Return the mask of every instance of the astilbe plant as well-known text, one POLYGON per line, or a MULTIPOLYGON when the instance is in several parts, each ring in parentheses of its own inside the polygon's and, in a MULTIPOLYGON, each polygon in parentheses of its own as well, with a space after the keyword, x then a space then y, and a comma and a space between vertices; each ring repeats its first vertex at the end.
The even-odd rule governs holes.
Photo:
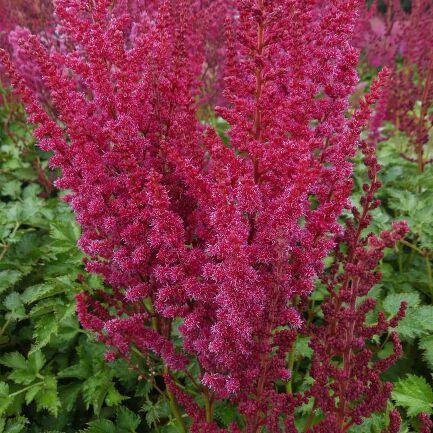
POLYGON ((406 37, 407 31, 411 25, 408 13, 403 8, 400 0, 386 0, 382 2, 375 0, 371 4, 368 2, 363 2, 353 42, 363 53, 367 62, 374 67, 393 65, 397 56, 404 52, 407 47, 406 37))
POLYGON ((7 33, 12 30, 17 25, 23 26, 28 28, 33 32, 37 33, 53 26, 54 22, 52 17, 53 5, 51 0, 1 0, 0 3, 1 36, 7 38, 7 33))
POLYGON ((420 171, 424 171, 426 165, 433 162, 429 156, 426 146, 428 142, 433 122, 431 111, 433 101, 433 2, 429 0, 417 0, 413 2, 410 23, 407 33, 407 48, 404 54, 402 67, 395 67, 392 85, 389 90, 388 111, 388 118, 393 121, 397 128, 406 134, 409 140, 409 152, 401 153, 404 158, 417 164, 420 171))
POLYGON ((405 12, 399 0, 386 0, 383 5, 385 10, 380 10, 378 1, 373 2, 372 6, 365 4, 359 22, 354 43, 364 51, 368 63, 373 66, 388 66, 392 71, 387 98, 387 106, 383 107, 386 114, 385 119, 392 121, 398 130, 406 134, 409 140, 409 147, 401 154, 404 158, 417 164, 420 171, 424 171, 425 166, 433 161, 428 154, 426 147, 428 141, 432 123, 431 114, 431 108, 433 101, 433 86, 432 82, 433 66, 433 2, 429 0, 412 0, 410 11, 405 12))
MULTIPOLYGON (((0 9, 2 16, 2 28, 0 46, 8 50, 20 75, 26 80, 26 84, 39 96, 41 102, 49 109, 53 109, 49 95, 42 79, 39 67, 32 57, 26 55, 24 50, 20 47, 19 40, 28 37, 30 33, 35 33, 46 48, 50 50, 67 51, 68 37, 56 24, 53 7, 52 0, 22 1, 13 5, 9 0, 1 0, 0 9)), ((224 29, 224 24, 227 18, 233 15, 235 10, 231 1, 213 0, 202 1, 196 0, 190 6, 191 11, 190 16, 191 24, 194 29, 194 34, 190 34, 189 48, 193 51, 198 49, 204 54, 204 62, 199 77, 203 84, 200 91, 201 115, 206 114, 208 118, 215 103, 225 104, 222 94, 224 69, 225 64, 224 57, 226 51, 224 29)), ((125 28, 126 43, 129 47, 137 36, 145 32, 152 23, 163 1, 159 0, 119 0, 113 2, 111 14, 118 17, 128 15, 129 21, 125 28)))
MULTIPOLYGON (((35 65, 22 55, 16 41, 26 32, 31 32, 39 34, 44 41, 52 40, 54 30, 53 9, 51 0, 0 0, 0 47, 10 52, 17 61, 15 66, 20 70, 20 74, 26 78, 27 82, 30 87, 41 95, 43 88, 41 78, 35 69, 35 65)), ((0 75, 1 81, 6 83, 7 79, 4 75, 0 75)))
MULTIPOLYGON (((368 174, 369 182, 363 185, 364 193, 360 201, 361 208, 354 206, 351 211, 352 219, 347 219, 345 230, 337 240, 333 263, 322 278, 329 294, 321 306, 325 322, 320 326, 311 325, 313 356, 311 372, 314 382, 310 392, 314 399, 313 415, 317 407, 326 417, 316 425, 313 432, 346 432, 352 425, 360 424, 374 412, 385 410, 392 388, 391 383, 383 382, 379 376, 401 356, 402 348, 396 332, 389 333, 394 346, 394 353, 383 359, 374 360, 375 352, 371 347, 374 336, 380 336, 396 326, 400 319, 404 317, 406 305, 402 304, 399 311, 394 317, 387 319, 383 313, 379 312, 377 322, 373 324, 366 323, 367 316, 375 307, 375 300, 367 295, 380 280, 380 274, 376 269, 383 256, 383 249, 395 246, 396 242, 404 237, 408 230, 406 223, 395 223, 391 231, 383 231, 380 235, 364 234, 372 219, 371 212, 381 204, 374 196, 381 185, 378 176, 380 168, 375 155, 376 140, 370 138, 361 142, 361 148, 368 174)), ((399 425, 397 413, 392 412, 389 432, 399 432, 399 425)), ((372 96, 378 90, 373 87, 372 96)))
MULTIPOLYGON (((97 334, 108 347, 107 359, 123 358, 167 397, 182 432, 188 429, 179 404, 189 416, 191 432, 223 432, 213 419, 214 401, 227 398, 240 412, 243 422, 224 431, 256 433, 266 427, 269 432, 295 432, 294 409, 314 395, 317 407, 334 419, 335 408, 319 392, 319 383, 335 374, 323 351, 338 350, 345 354, 342 373, 338 373, 336 392, 348 401, 338 406, 337 429, 370 414, 374 409, 365 402, 354 410, 353 380, 361 384, 363 397, 379 389, 378 402, 383 406, 389 386, 381 384, 378 374, 387 362, 371 367, 365 341, 395 325, 398 317, 387 321, 382 315, 376 327, 364 328, 362 318, 371 306, 370 301, 354 312, 354 299, 367 293, 376 280, 374 270, 382 250, 400 236, 399 230, 363 240, 359 232, 366 226, 372 204, 371 192, 379 186, 375 178, 364 202, 362 217, 355 212, 355 222, 344 231, 338 220, 342 212, 350 207, 353 162, 362 129, 367 124, 377 91, 349 117, 349 97, 356 84, 358 52, 351 46, 359 0, 247 0, 235 2, 227 17, 226 105, 216 110, 230 125, 228 144, 197 120, 200 75, 207 61, 194 1, 164 0, 144 28, 132 25, 125 8, 119 13, 109 0, 56 0, 56 14, 69 45, 66 51, 47 50, 34 35, 20 40, 21 48, 37 63, 54 106, 55 119, 43 110, 4 52, 1 56, 17 91, 22 95, 41 148, 52 151, 51 165, 62 170, 56 187, 70 191, 66 196, 83 230, 79 245, 88 257, 87 270, 102 275, 105 285, 100 291, 85 291, 76 298, 81 325, 97 334), (315 330, 313 370, 317 383, 306 395, 287 393, 282 385, 292 374, 285 361, 298 332, 306 329, 298 301, 305 301, 314 289, 315 279, 323 273, 325 256, 344 242, 352 252, 340 258, 346 267, 342 277, 335 275, 329 300, 323 305, 328 319, 315 330), (320 339, 333 332, 333 323, 347 333, 347 326, 335 320, 354 316, 357 320, 344 345, 339 339, 335 348, 320 339), (182 349, 174 346, 174 327, 181 318, 182 349), (201 372, 195 377, 188 368, 195 357, 201 372), (187 392, 190 386, 201 396, 204 408, 187 392), (161 389, 154 376, 164 376, 165 386, 161 389)), ((375 173, 376 167, 370 146, 362 144, 370 170, 375 173)), ((322 422, 313 431, 325 431, 322 422)))

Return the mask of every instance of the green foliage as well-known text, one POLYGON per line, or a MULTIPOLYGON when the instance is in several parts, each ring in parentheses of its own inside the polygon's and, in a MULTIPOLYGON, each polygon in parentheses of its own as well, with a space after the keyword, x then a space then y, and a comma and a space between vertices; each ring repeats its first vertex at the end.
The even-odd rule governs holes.
MULTIPOLYGON (((396 133, 392 125, 387 125, 383 132, 389 137, 379 144, 378 159, 383 168, 380 175, 383 185, 380 191, 381 206, 375 211, 373 226, 375 232, 388 228, 392 220, 407 220, 411 230, 404 240, 394 249, 386 251, 380 269, 383 276, 380 286, 373 290, 377 302, 377 310, 384 310, 389 317, 396 314, 402 301, 406 301, 408 305, 406 316, 399 324, 397 330, 403 343, 404 356, 385 375, 386 379, 395 382, 393 394, 393 403, 400 409, 406 421, 400 432, 416 431, 416 417, 422 410, 432 414, 433 396, 432 390, 433 358, 433 283, 432 272, 433 246, 433 167, 429 164, 423 173, 419 172, 417 165, 403 159, 400 155, 401 150, 407 146, 407 139, 402 133, 396 133)), ((363 425, 353 431, 372 432, 380 432, 385 428, 386 418, 379 416, 366 421, 363 425)), ((393 346, 385 340, 376 342, 381 349, 378 353, 379 358, 388 355, 393 346)), ((360 190, 366 174, 360 168, 355 179, 357 186, 360 190)))
MULTIPOLYGON (((103 358, 104 348, 81 329, 75 314, 74 296, 84 288, 99 288, 103 285, 99 278, 86 274, 83 269, 83 256, 75 246, 80 232, 71 212, 55 193, 51 183, 56 175, 47 169, 47 156, 35 147, 24 119, 21 106, 12 103, 0 109, 0 264, 0 433, 140 433, 144 432, 178 433, 179 429, 164 395, 160 395, 150 381, 138 379, 136 372, 121 360, 107 364, 103 358)), ((387 413, 396 405, 405 417, 401 433, 414 432, 415 418, 421 411, 433 413, 433 275, 432 270, 433 248, 433 167, 428 165, 424 173, 419 173, 416 165, 402 159, 398 154, 408 139, 388 126, 386 132, 391 137, 379 145, 379 161, 382 165, 380 198, 383 204, 375 212, 373 228, 376 232, 389 227, 392 220, 403 219, 408 221, 412 231, 394 250, 387 250, 381 265, 383 280, 373 291, 378 306, 372 317, 381 309, 390 317, 397 313, 403 300, 408 303, 407 315, 396 328, 403 340, 405 356, 384 377, 395 383, 391 402, 386 413, 375 415, 361 425, 350 428, 349 433, 380 433, 386 429, 388 422, 387 413)), ((308 370, 312 353, 307 337, 299 336, 289 363, 293 363, 293 378, 290 384, 294 391, 303 391, 311 382, 308 370)), ((214 404, 214 418, 223 428, 234 422, 242 423, 234 405, 225 401, 214 404)), ((310 311, 321 320, 320 306, 325 292, 319 283, 311 301, 310 311)), ((386 336, 382 341, 371 341, 371 348, 382 358, 388 355, 393 347, 386 336)), ((314 404, 311 400, 296 411, 297 425, 303 428, 314 404)), ((353 196, 356 203, 366 173, 360 169, 354 177, 358 190, 353 196)), ((152 369, 142 360, 133 359, 151 374, 162 374, 162 366, 154 363, 152 369)), ((226 138, 227 124, 212 116, 212 122, 220 135, 226 138)), ((173 333, 177 345, 179 338, 176 322, 173 333)))
POLYGON ((124 407, 120 407, 117 411, 115 421, 112 421, 105 419, 96 420, 89 422, 88 426, 85 430, 81 430, 81 433, 136 433, 137 429, 140 424, 141 420, 139 416, 124 407))
POLYGON ((399 381, 395 387, 392 396, 397 405, 405 408, 409 416, 415 416, 423 412, 430 414, 432 413, 433 403, 433 389, 424 378, 413 375, 409 375, 404 379, 399 381))
POLYGON ((84 285, 96 288, 102 286, 98 277, 86 275, 83 270, 83 257, 76 246, 79 235, 79 229, 68 206, 57 197, 51 185, 55 175, 47 169, 47 156, 34 146, 20 106, 11 104, 7 107, 0 105, 0 222, 0 379, 0 433, 32 433, 77 432, 88 424, 90 431, 96 431, 98 424, 112 426, 116 432, 139 432, 140 417, 134 412, 140 409, 139 401, 129 409, 123 405, 135 394, 138 379, 119 362, 108 365, 103 358, 104 347, 94 341, 80 328, 75 312, 74 297, 84 285))

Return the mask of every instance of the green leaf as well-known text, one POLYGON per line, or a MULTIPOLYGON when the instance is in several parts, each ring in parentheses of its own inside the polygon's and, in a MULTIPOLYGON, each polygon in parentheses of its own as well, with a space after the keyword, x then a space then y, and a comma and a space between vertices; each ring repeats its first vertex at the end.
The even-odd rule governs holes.
POLYGON ((309 346, 309 344, 310 338, 308 337, 299 336, 296 341, 294 351, 295 349, 295 359, 304 358, 310 359, 313 353, 312 349, 309 346))
POLYGON ((15 292, 11 292, 4 300, 3 305, 10 311, 7 313, 7 317, 14 320, 18 319, 22 319, 26 317, 26 312, 19 293, 15 292))
POLYGON ((18 384, 28 385, 36 379, 36 375, 32 372, 27 370, 15 370, 13 371, 8 376, 8 378, 18 384))
POLYGON ((400 293, 396 294, 392 294, 387 296, 383 302, 383 306, 386 312, 394 316, 398 311, 402 302, 405 301, 408 303, 408 308, 416 308, 420 303, 420 297, 418 293, 400 293))
POLYGON ((51 313, 41 317, 35 322, 33 335, 35 343, 31 350, 30 354, 40 349, 48 344, 53 334, 57 334, 58 328, 58 321, 55 314, 51 313))
POLYGON ((0 415, 5 412, 5 411, 9 406, 12 401, 12 400, 9 396, 9 386, 8 384, 4 382, 0 382, 0 415))
POLYGON ((422 306, 414 309, 410 309, 403 320, 398 324, 397 330, 400 335, 403 339, 411 339, 425 335, 433 330, 433 306, 422 306))
POLYGON ((23 199, 35 197, 42 192, 42 188, 39 184, 33 183, 24 188, 22 194, 23 199))
POLYGON ((64 290, 60 289, 53 285, 48 283, 43 283, 41 284, 35 285, 27 287, 23 294, 21 295, 22 301, 26 304, 30 304, 63 291, 64 290))
POLYGON ((215 418, 219 420, 224 426, 228 426, 231 423, 235 421, 237 414, 236 407, 227 402, 223 401, 219 401, 221 402, 216 402, 215 407, 215 418))
POLYGON ((424 330, 429 331, 433 331, 433 306, 424 305, 414 311, 414 315, 415 315, 419 324, 424 330))
POLYGON ((31 309, 29 313, 28 312, 29 317, 34 318, 56 311, 59 306, 64 306, 64 301, 58 297, 54 296, 52 298, 44 299, 36 303, 31 309))
POLYGON ((36 394, 35 400, 39 411, 43 409, 48 410, 53 416, 57 417, 59 407, 61 406, 57 390, 57 382, 55 378, 50 376, 44 378, 44 382, 41 391, 36 394))
POLYGON ((22 416, 18 416, 18 417, 8 419, 5 428, 4 433, 19 433, 23 431, 28 421, 27 418, 26 418, 22 416))
POLYGON ((11 197, 12 199, 16 199, 20 197, 21 193, 21 182, 16 180, 10 180, 12 181, 5 182, 2 187, 1 190, 1 195, 11 197))
POLYGON ((432 413, 433 401, 433 390, 424 378, 409 373, 406 378, 397 382, 392 393, 392 397, 397 405, 405 408, 409 416, 413 417, 419 415, 421 412, 432 413))
POLYGON ((43 386, 43 384, 36 384, 33 386, 26 392, 25 397, 26 404, 28 405, 33 401, 35 397, 41 390, 43 386))
POLYGON ((354 426, 350 429, 350 433, 365 433, 384 432, 386 428, 386 424, 387 418, 384 413, 376 414, 373 413, 369 418, 363 418, 363 424, 354 426))
POLYGON ((114 383, 109 389, 107 393, 107 395, 105 399, 106 404, 111 407, 116 406, 117 406, 123 402, 121 401, 123 401, 129 398, 129 397, 123 395, 115 388, 114 383))
POLYGON ((104 419, 100 419, 102 420, 97 420, 93 421, 88 424, 88 428, 84 430, 81 430, 80 433, 117 433, 116 430, 115 426, 111 421, 104 419))
POLYGON ((37 227, 45 224, 41 224, 38 220, 40 219, 38 214, 41 210, 43 204, 42 200, 35 197, 28 197, 23 201, 22 205, 21 214, 22 222, 37 227))
POLYGON ((430 336, 423 337, 419 342, 419 347, 424 351, 423 356, 424 360, 433 371, 433 335, 428 335, 430 336))
POLYGON ((140 424, 141 420, 140 416, 134 413, 125 407, 120 407, 117 412, 117 416, 116 423, 118 429, 125 433, 134 433, 140 424))
POLYGON ((34 381, 36 378, 45 361, 45 359, 41 353, 29 356, 28 360, 25 360, 22 354, 15 352, 6 354, 0 358, 0 363, 8 367, 13 369, 8 378, 19 384, 23 384, 27 385, 34 381))
POLYGON ((75 382, 66 385, 62 385, 58 387, 60 402, 61 400, 62 409, 67 412, 69 412, 73 410, 75 404, 79 394, 81 390, 82 384, 79 382, 75 382))
POLYGON ((58 377, 63 378, 69 378, 86 379, 88 376, 88 371, 85 366, 81 363, 77 364, 75 364, 66 368, 62 370, 58 373, 58 377))
POLYGON ((33 372, 38 373, 45 363, 45 357, 41 351, 36 351, 31 353, 28 357, 28 361, 29 367, 33 372))
POLYGON ((68 223, 61 223, 51 224, 50 229, 50 235, 53 240, 51 247, 52 250, 58 253, 65 252, 72 250, 77 251, 76 244, 80 235, 80 230, 77 224, 73 221, 69 221, 68 223))
POLYGON ((9 352, 11 353, 7 353, 0 357, 0 364, 13 369, 27 369, 28 365, 26 360, 22 354, 18 352, 9 352))
POLYGON ((7 289, 11 287, 19 281, 22 276, 22 273, 18 271, 14 270, 6 270, 0 272, 0 293, 4 292, 7 289))
POLYGON ((93 411, 97 416, 100 413, 103 403, 108 392, 112 386, 111 378, 107 376, 104 372, 100 372, 100 373, 90 377, 84 382, 82 390, 83 394, 83 398, 87 408, 91 406, 93 407, 93 411))
POLYGON ((159 422, 161 418, 168 416, 168 408, 165 402, 160 399, 155 402, 153 402, 148 398, 141 409, 146 413, 145 419, 149 427, 155 427, 159 422))

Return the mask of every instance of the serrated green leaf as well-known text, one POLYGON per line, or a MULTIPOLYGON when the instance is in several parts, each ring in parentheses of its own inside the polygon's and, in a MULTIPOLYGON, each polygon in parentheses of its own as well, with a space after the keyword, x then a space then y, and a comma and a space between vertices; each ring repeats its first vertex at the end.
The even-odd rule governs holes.
POLYGON ((427 334, 433 330, 433 306, 422 306, 417 308, 409 310, 404 319, 398 324, 397 330, 400 335, 403 339, 412 339, 423 336, 427 334))
POLYGON ((419 325, 426 331, 433 331, 433 306, 424 305, 414 311, 414 315, 416 315, 419 325))
POLYGON ((351 433, 369 433, 382 432, 386 431, 387 421, 387 415, 382 413, 378 414, 373 414, 368 418, 364 419, 362 424, 353 427, 348 431, 351 433))
POLYGON ((301 336, 299 337, 298 337, 296 341, 294 351, 295 349, 295 359, 302 358, 307 358, 307 359, 311 358, 313 352, 309 345, 310 338, 301 336))
POLYGON ((6 423, 5 429, 4 432, 7 433, 19 433, 23 431, 28 421, 24 416, 19 416, 17 417, 8 419, 6 423))
POLYGON ((36 197, 42 192, 42 188, 39 184, 33 183, 29 185, 28 185, 23 189, 22 194, 22 198, 24 199, 34 197, 36 197))
POLYGON ((392 393, 392 397, 396 404, 406 409, 409 416, 413 417, 419 415, 421 412, 432 413, 433 401, 433 391, 431 387, 423 377, 417 376, 409 373, 406 378, 397 382, 392 393))
POLYGON ((428 335, 430 336, 423 337, 419 342, 419 346, 423 351, 423 358, 425 361, 430 367, 433 371, 433 335, 428 335))
POLYGON ((88 378, 84 383, 82 389, 83 398, 87 408, 91 406, 93 407, 93 411, 97 416, 100 413, 103 403, 108 392, 112 386, 112 382, 110 378, 102 372, 88 378))
POLYGON ((117 433, 116 430, 115 426, 111 421, 104 419, 100 419, 102 420, 96 420, 89 423, 88 426, 85 430, 81 430, 80 433, 117 433))
POLYGON ((42 389, 43 385, 41 384, 36 384, 33 386, 32 384, 32 387, 26 392, 25 397, 26 404, 29 405, 34 399, 36 395, 42 389))
POLYGON ((26 304, 30 304, 63 291, 63 290, 50 283, 43 283, 27 287, 21 297, 22 301, 26 304))
POLYGON ((15 320, 22 319, 26 317, 26 312, 19 293, 15 292, 11 292, 4 300, 3 304, 9 311, 6 318, 15 320))
POLYGON ((420 297, 418 293, 400 293, 396 294, 392 294, 387 296, 383 302, 383 306, 386 312, 394 316, 398 311, 402 302, 405 301, 408 303, 408 308, 416 308, 420 303, 420 297))
POLYGON ((59 399, 57 389, 57 380, 53 377, 49 376, 44 378, 43 385, 41 391, 36 394, 35 399, 37 405, 38 411, 45 409, 49 412, 56 417, 59 409, 61 405, 59 399))
POLYGON ((63 301, 57 297, 53 297, 41 300, 34 305, 29 312, 28 315, 31 318, 36 318, 39 316, 56 311, 59 306, 64 306, 64 301, 63 301))
POLYGON ((12 181, 5 182, 2 187, 1 190, 1 195, 11 197, 12 199, 16 199, 20 197, 21 193, 21 182, 17 180, 10 180, 12 181))
POLYGON ((10 368, 15 369, 24 369, 24 370, 28 368, 28 366, 27 362, 25 358, 21 353, 17 352, 9 352, 11 353, 7 353, 0 357, 0 364, 1 364, 10 368))
POLYGON ((235 407, 229 403, 224 401, 216 403, 215 408, 215 418, 219 420, 224 426, 228 426, 229 425, 233 422, 235 421, 237 414, 236 407, 235 407))
POLYGON ((123 395, 115 388, 114 383, 109 389, 106 396, 105 401, 107 405, 111 407, 116 406, 120 404, 125 400, 129 398, 129 397, 123 395))
POLYGON ((40 212, 43 205, 42 200, 35 197, 27 197, 22 203, 21 218, 22 222, 36 227, 44 226, 44 220, 41 225, 40 219, 40 215, 36 215, 40 212))
POLYGON ((6 270, 0 272, 0 293, 4 292, 7 289, 11 287, 15 284, 21 279, 22 275, 22 273, 18 271, 14 270, 6 270))
POLYGON ((51 224, 50 229, 50 235, 53 240, 51 248, 57 252, 67 252, 72 249, 75 251, 76 249, 76 242, 78 241, 80 234, 80 230, 78 226, 75 221, 71 221, 67 223, 63 223, 51 224))
POLYGON ((404 341, 411 340, 426 334, 424 330, 418 326, 416 321, 412 321, 410 317, 406 316, 399 324, 397 328, 396 328, 399 335, 404 341))
POLYGON ((58 388, 59 396, 62 406, 62 410, 69 412, 73 410, 75 404, 79 394, 81 390, 82 384, 79 382, 75 382, 70 384, 64 385, 60 385, 58 388))
POLYGON ((145 412, 145 420, 149 427, 153 427, 159 424, 160 419, 168 415, 168 408, 165 402, 160 399, 153 403, 150 399, 147 399, 142 408, 142 411, 145 412))
POLYGON ((4 382, 0 382, 0 416, 7 409, 12 401, 12 400, 9 396, 9 386, 8 384, 4 382))
POLYGON ((56 334, 58 330, 58 321, 55 314, 51 313, 40 317, 35 321, 33 337, 35 342, 32 348, 30 353, 39 350, 48 344, 50 340, 52 335, 56 334))
POLYGON ((26 370, 16 369, 18 370, 13 370, 8 376, 8 378, 18 384, 27 385, 28 385, 33 382, 36 378, 36 374, 32 371, 26 370))
POLYGON ((116 427, 123 433, 135 433, 136 429, 137 429, 141 422, 141 417, 136 414, 125 407, 120 407, 117 412, 116 427))
POLYGON ((33 352, 29 354, 28 359, 28 363, 30 370, 34 372, 35 373, 39 373, 40 369, 41 370, 45 363, 45 358, 44 354, 40 351, 39 350, 33 352))
POLYGON ((70 378, 85 379, 89 376, 89 372, 86 368, 82 363, 78 363, 80 364, 75 364, 64 369, 59 372, 58 375, 61 378, 70 378))

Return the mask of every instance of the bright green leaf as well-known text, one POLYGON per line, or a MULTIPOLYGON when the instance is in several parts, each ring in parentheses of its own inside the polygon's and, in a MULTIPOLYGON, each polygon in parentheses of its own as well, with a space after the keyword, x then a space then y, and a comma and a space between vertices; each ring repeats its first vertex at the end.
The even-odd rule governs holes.
POLYGON ((27 362, 23 355, 21 353, 17 352, 9 352, 11 353, 7 353, 0 357, 0 364, 1 364, 10 368, 15 369, 24 369, 24 370, 28 368, 27 362))
POLYGON ((392 393, 392 397, 397 405, 403 407, 407 410, 408 415, 413 417, 419 415, 421 412, 432 413, 433 401, 433 390, 424 378, 409 373, 406 378, 401 380, 396 384, 392 393))

